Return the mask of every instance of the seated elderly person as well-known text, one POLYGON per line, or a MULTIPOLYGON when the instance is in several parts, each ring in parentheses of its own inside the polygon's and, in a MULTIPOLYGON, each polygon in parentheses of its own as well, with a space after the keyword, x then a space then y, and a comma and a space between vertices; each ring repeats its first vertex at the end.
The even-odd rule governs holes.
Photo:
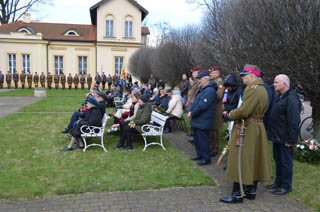
POLYGON ((86 104, 88 108, 85 112, 80 115, 80 119, 77 124, 77 125, 73 127, 70 131, 70 133, 72 136, 71 140, 67 147, 60 149, 60 151, 69 151, 74 150, 73 145, 77 140, 79 143, 79 148, 83 148, 84 144, 81 138, 81 133, 80 128, 85 125, 101 127, 101 122, 103 117, 101 112, 98 107, 99 104, 97 100, 93 97, 89 97, 86 104))
POLYGON ((135 133, 141 133, 141 126, 150 122, 152 109, 151 105, 147 103, 149 99, 147 95, 141 95, 139 99, 137 105, 138 103, 139 107, 135 117, 132 121, 123 123, 123 127, 121 133, 121 138, 119 143, 115 148, 119 149, 122 148, 126 150, 133 150, 132 140, 131 136, 135 133), (125 142, 126 140, 126 144, 125 146, 125 142))
POLYGON ((119 88, 118 84, 115 84, 111 86, 112 91, 111 89, 111 91, 107 93, 107 107, 113 107, 114 103, 114 98, 117 97, 122 98, 122 92, 120 90, 120 86, 119 88))
POLYGON ((87 109, 86 104, 88 98, 90 97, 94 97, 99 103, 99 107, 101 111, 102 115, 104 115, 105 111, 105 102, 103 101, 106 101, 106 94, 103 93, 98 90, 98 87, 95 87, 91 88, 89 93, 87 95, 86 93, 86 98, 82 106, 78 111, 74 112, 70 119, 68 126, 60 133, 69 133, 69 131, 75 124, 79 119, 80 114, 86 110, 87 109))
POLYGON ((167 95, 169 96, 170 100, 168 105, 168 109, 166 111, 167 115, 168 113, 168 118, 165 125, 165 133, 169 133, 172 132, 172 123, 174 119, 178 119, 182 117, 183 115, 183 100, 180 95, 174 95, 171 89, 167 89, 167 95))
POLYGON ((138 109, 138 104, 136 104, 141 95, 139 91, 133 91, 130 99, 131 104, 128 108, 125 103, 122 109, 118 109, 115 114, 114 117, 115 117, 115 121, 113 122, 117 123, 125 121, 129 121, 133 120, 135 116, 138 109))

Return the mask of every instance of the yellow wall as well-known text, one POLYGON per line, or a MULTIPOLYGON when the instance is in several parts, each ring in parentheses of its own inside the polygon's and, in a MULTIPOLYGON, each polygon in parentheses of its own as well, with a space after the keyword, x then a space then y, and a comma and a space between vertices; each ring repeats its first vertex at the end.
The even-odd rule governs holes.
POLYGON ((110 0, 105 4, 100 6, 97 11, 97 26, 99 26, 97 29, 97 41, 107 41, 126 42, 130 42, 141 43, 141 11, 135 6, 126 0, 110 0), (106 18, 110 13, 114 18, 114 38, 109 38, 105 37, 106 31, 106 18), (124 38, 125 34, 125 19, 128 15, 132 17, 133 21, 133 38, 131 39, 124 38))
POLYGON ((50 42, 49 45, 49 72, 54 75, 54 56, 63 56, 64 65, 63 66, 64 70, 64 74, 67 76, 70 72, 71 73, 73 77, 78 71, 78 56, 87 56, 87 61, 88 75, 89 73, 93 76, 95 76, 96 65, 95 58, 96 58, 95 54, 95 46, 92 42, 92 44, 88 43, 77 43, 71 42, 73 43, 61 42, 50 42))

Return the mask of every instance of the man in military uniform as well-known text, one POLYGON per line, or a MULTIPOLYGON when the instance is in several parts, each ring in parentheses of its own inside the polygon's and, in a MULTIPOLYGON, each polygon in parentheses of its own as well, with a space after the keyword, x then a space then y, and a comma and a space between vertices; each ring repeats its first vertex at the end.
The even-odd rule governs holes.
POLYGON ((3 75, 2 71, 0 71, 0 89, 4 88, 3 87, 4 79, 4 73, 3 75))
POLYGON ((228 114, 228 118, 235 121, 232 132, 231 140, 226 173, 227 180, 233 181, 233 189, 231 195, 221 198, 220 201, 226 203, 238 203, 243 202, 243 197, 241 194, 240 175, 243 184, 245 185, 245 197, 251 200, 255 200, 258 181, 269 181, 272 173, 270 155, 268 147, 268 142, 264 125, 263 120, 264 115, 268 108, 269 104, 268 96, 263 80, 257 76, 261 76, 261 70, 255 65, 246 64, 240 75, 242 78, 243 83, 246 87, 243 94, 243 101, 239 108, 233 110, 228 114), (245 129, 244 136, 241 136, 239 132, 243 129, 242 127, 241 120, 244 120, 245 129), (238 165, 238 152, 240 152, 241 161, 240 165, 238 165), (243 145, 240 145, 241 141, 243 145))
POLYGON ((67 82, 69 87, 69 90, 71 90, 73 81, 73 77, 72 76, 70 72, 67 78, 67 82))
POLYGON ((84 90, 85 78, 86 77, 82 74, 81 73, 80 79, 81 89, 84 90))
POLYGON ((98 86, 100 86, 101 80, 101 78, 99 74, 97 73, 95 77, 95 81, 98 86))
POLYGON ((87 83, 89 91, 91 88, 92 82, 92 78, 90 74, 88 74, 87 79, 87 83))
POLYGON ((217 102, 215 114, 215 118, 213 124, 212 130, 210 132, 210 137, 211 141, 210 144, 211 152, 211 156, 216 156, 219 152, 219 136, 218 131, 223 127, 222 112, 222 101, 224 93, 224 82, 222 78, 220 76, 220 70, 221 70, 220 66, 213 66, 209 68, 209 70, 210 76, 212 81, 213 81, 217 84, 218 88, 217 93, 217 102))
POLYGON ((18 88, 19 76, 19 75, 15 69, 15 71, 13 75, 13 79, 15 87, 16 90, 18 88))
POLYGON ((20 80, 22 88, 23 90, 25 87, 25 80, 26 76, 24 71, 22 71, 20 75, 20 80))
MULTIPOLYGON (((191 69, 192 74, 192 78, 193 80, 191 84, 190 82, 190 88, 187 95, 187 111, 190 108, 191 104, 197 93, 199 89, 199 80, 197 78, 198 74, 200 70, 198 67, 195 67, 191 69)), ((192 137, 193 133, 192 128, 190 133, 191 137, 190 142, 193 143, 194 143, 194 139, 192 137)), ((158 85, 159 87, 159 82, 158 85)))
POLYGON ((78 89, 79 79, 78 74, 75 74, 74 79, 73 77, 74 86, 76 90, 78 89))
POLYGON ((47 86, 50 90, 51 89, 52 81, 52 76, 50 72, 48 72, 47 77, 47 86))
POLYGON ((11 87, 12 76, 8 70, 8 74, 7 72, 6 77, 7 88, 10 89, 11 87))
POLYGON ((32 87, 32 81, 33 77, 31 72, 27 74, 27 81, 29 89, 33 88, 32 87))
POLYGON ((37 89, 38 87, 39 80, 39 76, 36 71, 33 78, 35 86, 37 89))
POLYGON ((103 72, 101 76, 102 87, 104 91, 105 90, 105 86, 107 81, 107 78, 104 72, 103 72))
POLYGON ((40 79, 40 83, 42 88, 45 88, 45 77, 44 72, 41 72, 40 79))
POLYGON ((63 91, 65 89, 66 79, 66 75, 65 77, 64 73, 61 74, 61 81, 63 91))
POLYGON ((54 76, 55 89, 58 89, 59 87, 60 78, 57 72, 54 76))

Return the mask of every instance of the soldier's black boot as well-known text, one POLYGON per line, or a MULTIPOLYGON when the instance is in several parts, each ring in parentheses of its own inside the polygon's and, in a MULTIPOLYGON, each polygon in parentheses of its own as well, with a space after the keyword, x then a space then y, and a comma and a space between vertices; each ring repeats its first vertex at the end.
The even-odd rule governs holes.
POLYGON ((228 196, 221 198, 220 197, 220 202, 223 202, 228 204, 235 203, 242 203, 243 201, 243 197, 241 197, 240 191, 240 187, 239 183, 234 182, 233 187, 232 193, 228 196))
POLYGON ((253 185, 246 185, 245 190, 245 198, 249 199, 250 200, 255 200, 256 196, 257 184, 259 183, 256 181, 254 181, 253 185))

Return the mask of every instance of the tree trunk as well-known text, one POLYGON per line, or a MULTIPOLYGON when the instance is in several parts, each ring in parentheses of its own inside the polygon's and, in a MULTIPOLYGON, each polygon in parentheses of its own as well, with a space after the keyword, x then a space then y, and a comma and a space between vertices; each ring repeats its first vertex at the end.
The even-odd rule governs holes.
POLYGON ((314 138, 316 138, 316 140, 320 141, 320 108, 316 106, 314 106, 313 105, 312 110, 313 126, 314 138))

